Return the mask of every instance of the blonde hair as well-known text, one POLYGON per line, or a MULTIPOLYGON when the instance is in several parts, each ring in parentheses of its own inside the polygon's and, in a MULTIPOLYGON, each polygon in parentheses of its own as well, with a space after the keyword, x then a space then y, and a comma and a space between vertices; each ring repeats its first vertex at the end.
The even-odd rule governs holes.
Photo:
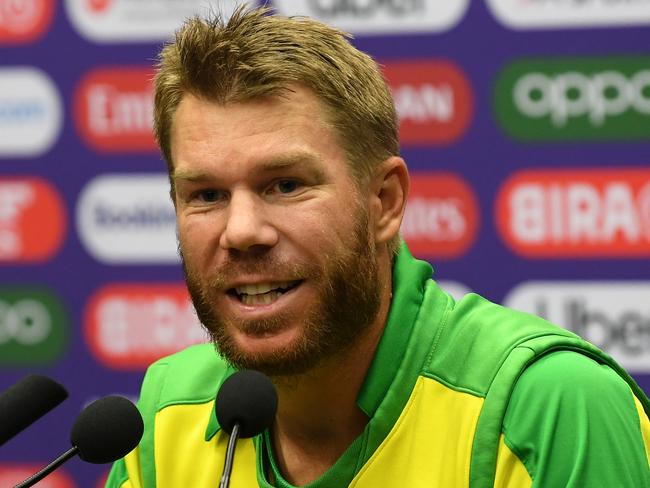
POLYGON ((298 83, 311 89, 321 102, 326 118, 348 158, 352 174, 359 184, 371 175, 376 165, 399 152, 395 108, 389 89, 377 65, 372 58, 353 47, 348 40, 349 35, 319 22, 306 18, 268 15, 271 10, 265 7, 251 10, 241 7, 226 22, 220 14, 211 14, 210 18, 192 17, 177 31, 174 40, 166 45, 159 54, 155 86, 154 131, 171 175, 173 168, 170 136, 174 113, 184 94, 188 93, 223 104, 285 94, 291 84, 298 83))

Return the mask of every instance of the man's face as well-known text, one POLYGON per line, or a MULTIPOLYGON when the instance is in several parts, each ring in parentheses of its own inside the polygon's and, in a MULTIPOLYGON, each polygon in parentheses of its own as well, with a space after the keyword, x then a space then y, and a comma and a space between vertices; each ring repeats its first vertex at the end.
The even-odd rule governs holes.
POLYGON ((325 121, 314 94, 299 86, 288 96, 223 106, 186 94, 175 113, 172 134, 173 175, 180 246, 188 287, 198 314, 222 355, 238 368, 256 369, 271 375, 300 374, 349 346, 375 320, 379 305, 379 289, 375 243, 370 230, 367 200, 356 186, 347 166, 346 157, 325 121))

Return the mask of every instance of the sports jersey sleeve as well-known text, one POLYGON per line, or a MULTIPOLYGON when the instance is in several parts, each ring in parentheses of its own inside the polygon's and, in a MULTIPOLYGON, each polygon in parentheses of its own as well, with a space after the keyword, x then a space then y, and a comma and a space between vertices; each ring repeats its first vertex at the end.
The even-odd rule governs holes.
MULTIPOLYGON (((650 487, 649 450, 650 439, 648 435, 650 422, 629 387, 613 370, 583 355, 567 351, 558 351, 543 357, 527 368, 516 383, 504 420, 502 441, 505 445, 499 450, 498 465, 518 467, 522 464, 530 477, 525 485, 537 488, 576 487, 612 487, 627 488, 650 487)), ((503 476, 502 488, 520 488, 522 484, 506 480, 522 480, 521 476, 503 476)))

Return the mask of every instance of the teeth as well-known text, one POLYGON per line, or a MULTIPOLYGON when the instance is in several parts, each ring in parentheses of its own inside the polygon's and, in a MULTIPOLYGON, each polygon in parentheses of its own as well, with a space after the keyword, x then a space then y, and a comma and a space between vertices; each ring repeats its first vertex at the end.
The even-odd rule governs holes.
POLYGON ((234 288, 239 295, 258 295, 267 293, 270 291, 280 288, 287 288, 290 284, 287 282, 282 282, 278 283, 262 283, 246 285, 234 288))
POLYGON ((281 295, 281 293, 276 291, 272 291, 263 294, 253 295, 245 294, 241 295, 241 300, 243 304, 248 305, 267 305, 277 300, 281 295))

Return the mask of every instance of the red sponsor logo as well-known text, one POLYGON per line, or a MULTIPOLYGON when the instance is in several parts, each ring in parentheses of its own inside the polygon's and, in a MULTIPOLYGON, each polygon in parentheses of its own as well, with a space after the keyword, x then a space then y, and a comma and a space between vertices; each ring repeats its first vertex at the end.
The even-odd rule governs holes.
POLYGON ((113 0, 86 0, 86 4, 89 10, 94 13, 104 13, 113 2, 113 0))
POLYGON ((82 80, 75 93, 74 108, 76 126, 83 139, 92 147, 101 152, 122 152, 126 151, 151 152, 157 151, 152 131, 153 111, 153 87, 152 82, 153 74, 149 68, 116 68, 112 69, 98 69, 90 72, 82 80))
POLYGON ((479 213, 476 199, 472 190, 461 178, 451 173, 442 172, 412 174, 410 195, 401 229, 402 234, 414 255, 423 257, 454 258, 464 253, 475 240, 479 224, 479 213))
MULTIPOLYGON (((18 464, 0 463, 0 486, 5 487, 15 486, 35 473, 44 467, 39 465, 18 464)), ((40 488, 75 488, 76 485, 63 469, 59 469, 53 472, 36 485, 40 488)))
POLYGON ((49 27, 53 18, 54 6, 54 0, 0 0, 0 44, 5 43, 26 43, 34 41, 41 37, 49 27))
POLYGON ((51 258, 59 249, 64 239, 67 223, 63 200, 57 191, 51 184, 40 178, 31 177, 27 178, 0 178, 0 262, 40 262, 51 258))
POLYGON ((428 61, 390 62, 385 65, 383 71, 391 87, 399 118, 400 141, 405 144, 448 144, 459 138, 467 129, 472 115, 473 105, 472 91, 467 78, 457 66, 446 60, 428 61))
POLYGON ((100 289, 90 300, 86 309, 85 320, 85 336, 91 351, 98 360, 109 367, 122 370, 142 369, 161 357, 178 351, 192 344, 206 342, 207 336, 198 321, 184 284, 113 284, 100 289))
POLYGON ((593 169, 589 170, 533 170, 521 171, 506 181, 500 190, 496 201, 495 216, 497 227, 504 242, 516 253, 533 258, 594 257, 633 257, 650 256, 650 170, 640 169, 593 169))

